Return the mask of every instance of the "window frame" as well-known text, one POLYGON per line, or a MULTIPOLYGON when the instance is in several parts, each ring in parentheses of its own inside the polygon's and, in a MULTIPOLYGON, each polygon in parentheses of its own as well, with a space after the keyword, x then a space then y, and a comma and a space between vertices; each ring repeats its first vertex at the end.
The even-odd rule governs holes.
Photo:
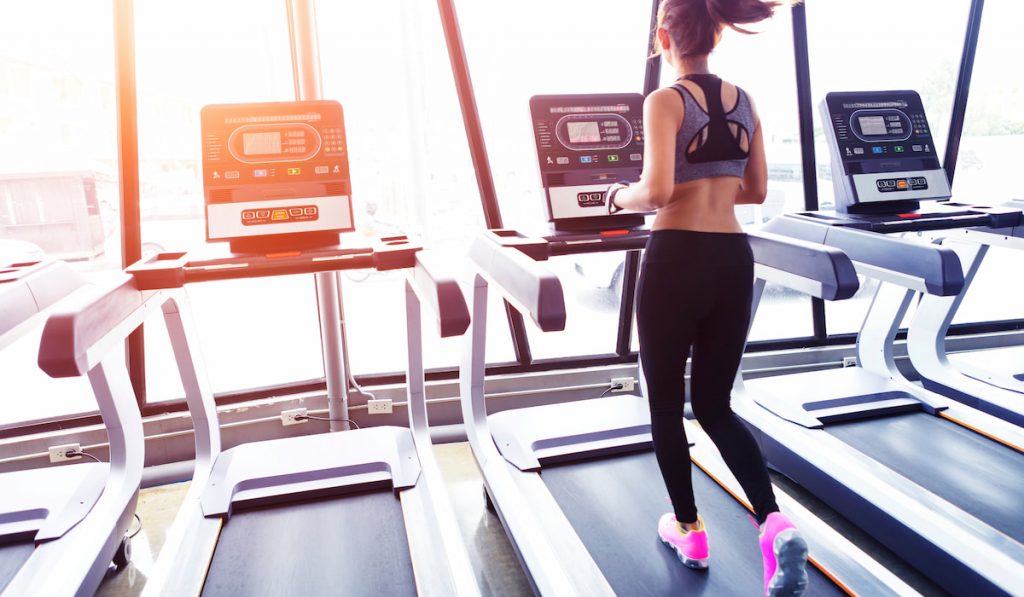
MULTIPOLYGON (((135 37, 133 0, 115 0, 113 11, 118 152, 122 265, 126 267, 142 257, 141 214, 139 182, 137 100, 135 89, 135 37)), ((630 350, 633 331, 634 298, 639 270, 639 250, 626 252, 615 353, 533 360, 523 316, 506 304, 506 314, 516 358, 514 362, 488 364, 487 375, 498 375, 637 363, 637 353, 630 350)), ((501 228, 502 221, 453 0, 438 0, 438 7, 480 194, 480 203, 487 228, 501 228)), ((805 209, 818 209, 817 170, 814 148, 806 6, 805 2, 791 5, 805 209)), ((957 161, 980 30, 984 0, 971 0, 943 163, 952 184, 957 161)), ((827 334, 824 302, 815 298, 811 303, 814 336, 750 342, 747 346, 748 353, 854 344, 857 334, 827 334)), ((146 400, 143 336, 142 327, 128 339, 126 357, 142 414, 148 416, 188 410, 184 399, 149 404, 146 400)), ((267 397, 325 390, 325 381, 321 378, 215 394, 217 405, 229 405, 267 397)), ((102 423, 97 413, 85 413, 20 423, 0 429, 0 439, 102 423)), ((952 325, 949 335, 963 335, 1024 330, 1024 318, 952 325)), ((646 58, 645 62, 644 93, 652 91, 660 81, 661 58, 646 58)), ((370 386, 403 382, 404 372, 356 376, 360 384, 370 386)), ((458 377, 458 370, 452 368, 427 371, 427 381, 451 380, 458 377)), ((650 50, 654 48, 654 34, 659 0, 652 0, 650 50)), ((289 28, 292 45, 296 33, 289 28)))

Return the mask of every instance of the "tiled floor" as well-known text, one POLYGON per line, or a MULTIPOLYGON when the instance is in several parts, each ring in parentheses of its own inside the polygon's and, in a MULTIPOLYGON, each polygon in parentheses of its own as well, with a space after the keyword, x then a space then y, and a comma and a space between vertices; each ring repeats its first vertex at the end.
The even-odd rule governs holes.
MULTIPOLYGON (((500 596, 532 595, 531 590, 497 516, 487 511, 479 472, 467 443, 435 445, 437 456, 461 530, 482 590, 486 594, 500 596)), ((171 524, 190 484, 179 483, 142 490, 137 511, 143 523, 142 529, 132 541, 132 563, 124 570, 112 571, 97 594, 104 597, 130 596, 139 595, 144 587, 145 580, 164 541, 166 530, 171 524)))

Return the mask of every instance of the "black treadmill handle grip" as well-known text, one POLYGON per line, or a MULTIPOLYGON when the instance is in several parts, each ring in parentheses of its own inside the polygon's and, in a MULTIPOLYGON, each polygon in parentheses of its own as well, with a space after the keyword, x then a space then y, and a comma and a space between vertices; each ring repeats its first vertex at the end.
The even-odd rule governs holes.
POLYGON ((446 259, 438 252, 426 250, 416 252, 415 265, 409 274, 410 282, 420 300, 437 318, 440 337, 461 336, 469 327, 470 317, 464 296, 454 274, 450 271, 452 260, 446 259))
MULTIPOLYGON (((47 261, 33 264, 29 266, 6 268, 4 277, 0 278, 0 338, 13 331, 86 284, 87 280, 63 261, 47 261)), ((4 338, 0 346, 14 340, 15 336, 4 338)))
MULTIPOLYGON (((102 355, 95 354, 96 346, 109 340, 108 336, 126 320, 144 309, 147 298, 153 295, 153 291, 139 291, 131 274, 120 274, 108 283, 97 286, 65 301, 49 317, 44 327, 39 349, 38 363, 40 368, 52 377, 74 377, 88 373, 102 355)), ((125 337, 132 330, 125 330, 125 337)))
MULTIPOLYGON (((762 231, 748 232, 748 239, 757 264, 820 284, 821 290, 815 297, 827 300, 842 300, 852 297, 859 288, 859 280, 854 266, 849 257, 839 249, 762 231)), ((769 280, 778 283, 785 285, 785 281, 769 280)))
POLYGON ((542 331, 564 331, 566 317, 563 291, 559 278, 540 262, 536 261, 515 247, 505 246, 491 235, 485 232, 475 238, 469 249, 469 258, 474 265, 514 308, 531 318, 542 331))
POLYGON ((950 296, 958 294, 963 289, 964 279, 959 257, 952 249, 919 243, 874 232, 854 229, 842 226, 833 226, 802 214, 787 214, 775 218, 764 224, 761 230, 837 248, 846 253, 852 261, 878 269, 896 273, 917 280, 922 280, 927 293, 940 296, 950 296))

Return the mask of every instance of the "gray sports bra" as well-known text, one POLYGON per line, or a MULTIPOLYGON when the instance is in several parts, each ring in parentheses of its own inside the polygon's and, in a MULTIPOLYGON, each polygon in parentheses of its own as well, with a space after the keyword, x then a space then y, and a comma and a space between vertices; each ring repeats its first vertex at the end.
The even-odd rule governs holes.
POLYGON ((704 93, 708 110, 704 110, 686 87, 678 83, 672 86, 680 95, 684 103, 685 110, 683 122, 677 134, 676 143, 675 183, 720 176, 731 176, 742 177, 748 160, 749 151, 741 148, 741 140, 746 136, 748 149, 755 125, 750 103, 744 91, 737 87, 738 96, 735 106, 728 113, 724 111, 721 98, 722 80, 714 75, 688 75, 684 78, 698 85, 704 93), (738 125, 735 136, 731 131, 729 124, 738 125))

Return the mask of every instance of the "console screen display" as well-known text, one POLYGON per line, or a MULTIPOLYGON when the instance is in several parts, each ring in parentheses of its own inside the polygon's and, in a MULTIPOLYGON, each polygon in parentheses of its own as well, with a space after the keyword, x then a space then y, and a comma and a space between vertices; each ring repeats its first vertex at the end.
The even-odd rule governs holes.
POLYGON ((280 154, 282 146, 281 139, 281 132, 269 132, 243 133, 243 153, 246 155, 257 155, 280 154))
POLYGON ((601 142, 601 137, 599 123, 595 121, 582 121, 580 122, 571 122, 567 123, 567 127, 569 140, 573 143, 597 143, 601 142))
POLYGON ((861 131, 864 135, 869 136, 887 135, 888 132, 884 116, 863 116, 858 118, 861 131))

